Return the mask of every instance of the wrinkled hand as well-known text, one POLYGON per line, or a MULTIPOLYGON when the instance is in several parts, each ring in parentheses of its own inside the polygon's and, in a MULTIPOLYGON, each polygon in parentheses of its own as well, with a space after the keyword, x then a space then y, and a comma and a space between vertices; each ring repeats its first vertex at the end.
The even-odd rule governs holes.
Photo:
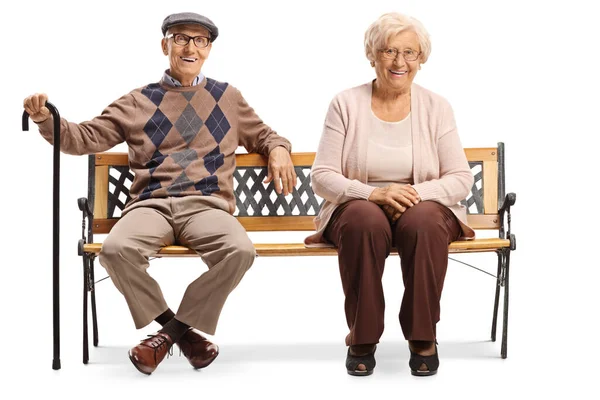
POLYGON ((41 93, 43 94, 36 93, 36 94, 29 96, 24 100, 23 105, 25 110, 29 115, 32 120, 36 123, 41 123, 48 119, 51 115, 49 109, 45 105, 48 99, 48 95, 41 93))
POLYGON ((415 189, 410 185, 392 184, 382 188, 376 188, 372 193, 368 200, 380 205, 388 218, 392 223, 397 221, 404 212, 408 209, 421 201, 419 196, 415 189))
POLYGON ((281 194, 283 187, 283 193, 286 196, 293 191, 296 183, 297 176, 294 169, 290 154, 284 147, 278 146, 271 150, 269 154, 268 169, 268 176, 262 183, 268 183, 274 180, 275 190, 277 194, 281 194))
POLYGON ((385 206, 381 206, 389 221, 393 223, 395 222, 402 216, 403 212, 400 211, 389 205, 383 205, 385 206))
POLYGON ((397 213, 399 218, 400 215, 401 217, 401 213, 390 205, 382 205, 384 206, 380 206, 384 212, 386 216, 389 220, 393 222, 394 221, 394 217, 397 213))

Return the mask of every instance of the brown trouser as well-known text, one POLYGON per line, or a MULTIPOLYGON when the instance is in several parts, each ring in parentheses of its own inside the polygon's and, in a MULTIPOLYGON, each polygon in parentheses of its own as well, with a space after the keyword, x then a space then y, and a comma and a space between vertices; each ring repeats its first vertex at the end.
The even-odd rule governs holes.
POLYGON ((187 287, 176 315, 177 320, 209 334, 214 334, 220 313, 228 295, 237 285, 255 259, 255 249, 246 232, 235 217, 196 196, 187 196, 146 200, 132 207, 116 224, 103 244, 99 259, 119 291, 124 295, 137 329, 144 327, 168 308, 159 285, 147 272, 150 256, 154 256, 162 246, 178 244, 194 249, 210 269, 187 287))
POLYGON ((404 336, 408 340, 433 341, 436 337, 436 325, 440 317, 440 301, 448 260, 448 244, 460 237, 461 229, 457 218, 448 208, 433 201, 424 201, 410 208, 392 225, 381 208, 374 203, 364 200, 353 200, 339 206, 334 213, 325 231, 325 238, 337 246, 340 272, 345 298, 345 313, 350 332, 346 338, 346 345, 371 344, 378 343, 384 328, 384 310, 385 304, 382 283, 385 261, 394 245, 400 254, 405 290, 399 316, 404 336))

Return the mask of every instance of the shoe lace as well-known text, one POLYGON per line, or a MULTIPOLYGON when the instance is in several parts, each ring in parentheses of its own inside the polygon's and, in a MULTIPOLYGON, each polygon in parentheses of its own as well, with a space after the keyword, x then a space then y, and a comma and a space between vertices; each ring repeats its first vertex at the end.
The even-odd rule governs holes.
MULTIPOLYGON (((154 360, 155 364, 157 363, 157 359, 156 357, 158 350, 162 347, 166 345, 168 346, 168 342, 166 338, 164 336, 160 335, 146 335, 149 337, 154 339, 151 343, 152 346, 154 350, 154 360)), ((173 351, 172 346, 168 348, 167 358, 168 358, 173 355, 173 351)))

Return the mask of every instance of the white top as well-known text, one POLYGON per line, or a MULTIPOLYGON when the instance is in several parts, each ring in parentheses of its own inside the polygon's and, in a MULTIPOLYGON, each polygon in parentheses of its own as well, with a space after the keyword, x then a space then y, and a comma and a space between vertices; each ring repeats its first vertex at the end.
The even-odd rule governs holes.
POLYGON ((388 122, 381 120, 371 111, 372 120, 370 125, 372 129, 368 136, 367 167, 367 184, 379 187, 383 187, 392 183, 405 184, 411 184, 413 179, 412 131, 411 126, 410 113, 403 120, 395 122, 388 122))

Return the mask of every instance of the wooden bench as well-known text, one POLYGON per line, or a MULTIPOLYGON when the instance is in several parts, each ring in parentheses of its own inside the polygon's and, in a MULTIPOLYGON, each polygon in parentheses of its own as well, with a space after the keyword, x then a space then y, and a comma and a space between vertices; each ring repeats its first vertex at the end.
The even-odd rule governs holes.
MULTIPOLYGON (((501 356, 506 359, 507 349, 508 288, 510 252, 515 249, 515 237, 510 232, 510 208, 517 198, 513 192, 505 196, 504 159, 504 144, 499 143, 497 148, 470 148, 465 150, 475 181, 470 196, 462 203, 467 207, 469 224, 475 229, 498 230, 498 238, 487 238, 452 242, 449 247, 450 253, 483 252, 495 252, 498 260, 497 284, 492 324, 491 339, 495 342, 500 289, 504 288, 504 311, 501 356)), ((267 177, 267 158, 254 154, 236 155, 237 168, 234 174, 234 187, 237 208, 234 214, 247 231, 308 231, 314 231, 313 217, 318 214, 323 201, 313 193, 310 183, 310 169, 314 160, 315 153, 294 153, 292 157, 298 178, 295 191, 286 197, 275 193, 273 182, 266 186, 261 182, 267 177)), ((98 327, 96 313, 94 270, 94 261, 101 249, 102 244, 93 242, 94 234, 107 234, 117 221, 129 197, 129 188, 134 177, 129 169, 127 153, 100 153, 89 156, 89 173, 88 198, 78 199, 79 208, 83 212, 82 237, 79 242, 79 253, 82 257, 84 274, 83 319, 83 362, 88 363, 88 294, 90 294, 93 325, 93 345, 98 346, 98 327)), ((334 248, 306 248, 303 243, 254 244, 258 257, 283 256, 315 256, 338 255, 334 248)), ((166 257, 198 256, 193 250, 182 246, 168 246, 161 249, 156 256, 166 257)))

